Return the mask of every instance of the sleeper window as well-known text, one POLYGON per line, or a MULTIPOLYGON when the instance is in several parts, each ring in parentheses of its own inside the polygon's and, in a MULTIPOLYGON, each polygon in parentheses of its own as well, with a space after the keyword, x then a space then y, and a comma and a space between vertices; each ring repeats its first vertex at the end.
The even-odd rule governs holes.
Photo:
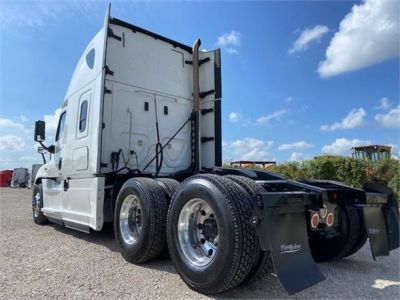
POLYGON ((90 50, 86 56, 86 62, 89 68, 92 69, 93 69, 94 65, 95 55, 95 50, 94 48, 90 50))
POLYGON ((79 131, 82 132, 84 132, 86 129, 87 119, 87 115, 88 101, 86 100, 82 102, 80 109, 79 127, 79 131))

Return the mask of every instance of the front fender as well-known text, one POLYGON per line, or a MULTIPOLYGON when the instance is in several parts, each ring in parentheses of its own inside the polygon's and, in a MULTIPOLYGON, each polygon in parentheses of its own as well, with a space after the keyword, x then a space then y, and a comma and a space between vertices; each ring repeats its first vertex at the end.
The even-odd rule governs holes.
POLYGON ((36 174, 34 182, 36 184, 40 183, 42 178, 49 178, 50 176, 49 167, 49 163, 45 163, 47 164, 43 164, 39 169, 36 174))

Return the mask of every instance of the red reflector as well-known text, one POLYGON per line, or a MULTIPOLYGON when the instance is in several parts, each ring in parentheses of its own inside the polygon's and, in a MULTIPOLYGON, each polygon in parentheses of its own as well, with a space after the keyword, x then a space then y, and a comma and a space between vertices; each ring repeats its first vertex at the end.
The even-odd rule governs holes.
POLYGON ((320 220, 318 213, 314 213, 313 215, 312 213, 310 224, 313 229, 317 228, 320 220))
POLYGON ((328 213, 327 217, 326 218, 326 225, 330 227, 333 225, 334 221, 334 217, 333 213, 328 213))

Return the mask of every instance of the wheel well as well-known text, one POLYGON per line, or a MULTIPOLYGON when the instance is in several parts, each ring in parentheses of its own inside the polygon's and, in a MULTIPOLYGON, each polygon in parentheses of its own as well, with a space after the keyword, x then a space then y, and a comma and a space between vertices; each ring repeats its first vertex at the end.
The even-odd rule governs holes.
POLYGON ((119 192, 124 183, 131 178, 133 178, 136 176, 116 176, 113 174, 110 176, 106 177, 106 181, 104 195, 104 204, 103 208, 104 222, 113 222, 115 205, 117 198, 119 192))

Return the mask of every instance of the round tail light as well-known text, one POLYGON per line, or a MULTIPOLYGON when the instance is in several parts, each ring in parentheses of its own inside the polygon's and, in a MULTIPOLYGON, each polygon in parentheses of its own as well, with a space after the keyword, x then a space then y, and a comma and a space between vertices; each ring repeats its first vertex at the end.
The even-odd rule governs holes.
POLYGON ((311 228, 315 229, 317 228, 320 221, 320 218, 318 213, 313 213, 311 216, 310 224, 311 228))
POLYGON ((334 221, 334 217, 333 212, 332 214, 331 212, 327 214, 326 219, 326 225, 330 227, 333 225, 334 221))

